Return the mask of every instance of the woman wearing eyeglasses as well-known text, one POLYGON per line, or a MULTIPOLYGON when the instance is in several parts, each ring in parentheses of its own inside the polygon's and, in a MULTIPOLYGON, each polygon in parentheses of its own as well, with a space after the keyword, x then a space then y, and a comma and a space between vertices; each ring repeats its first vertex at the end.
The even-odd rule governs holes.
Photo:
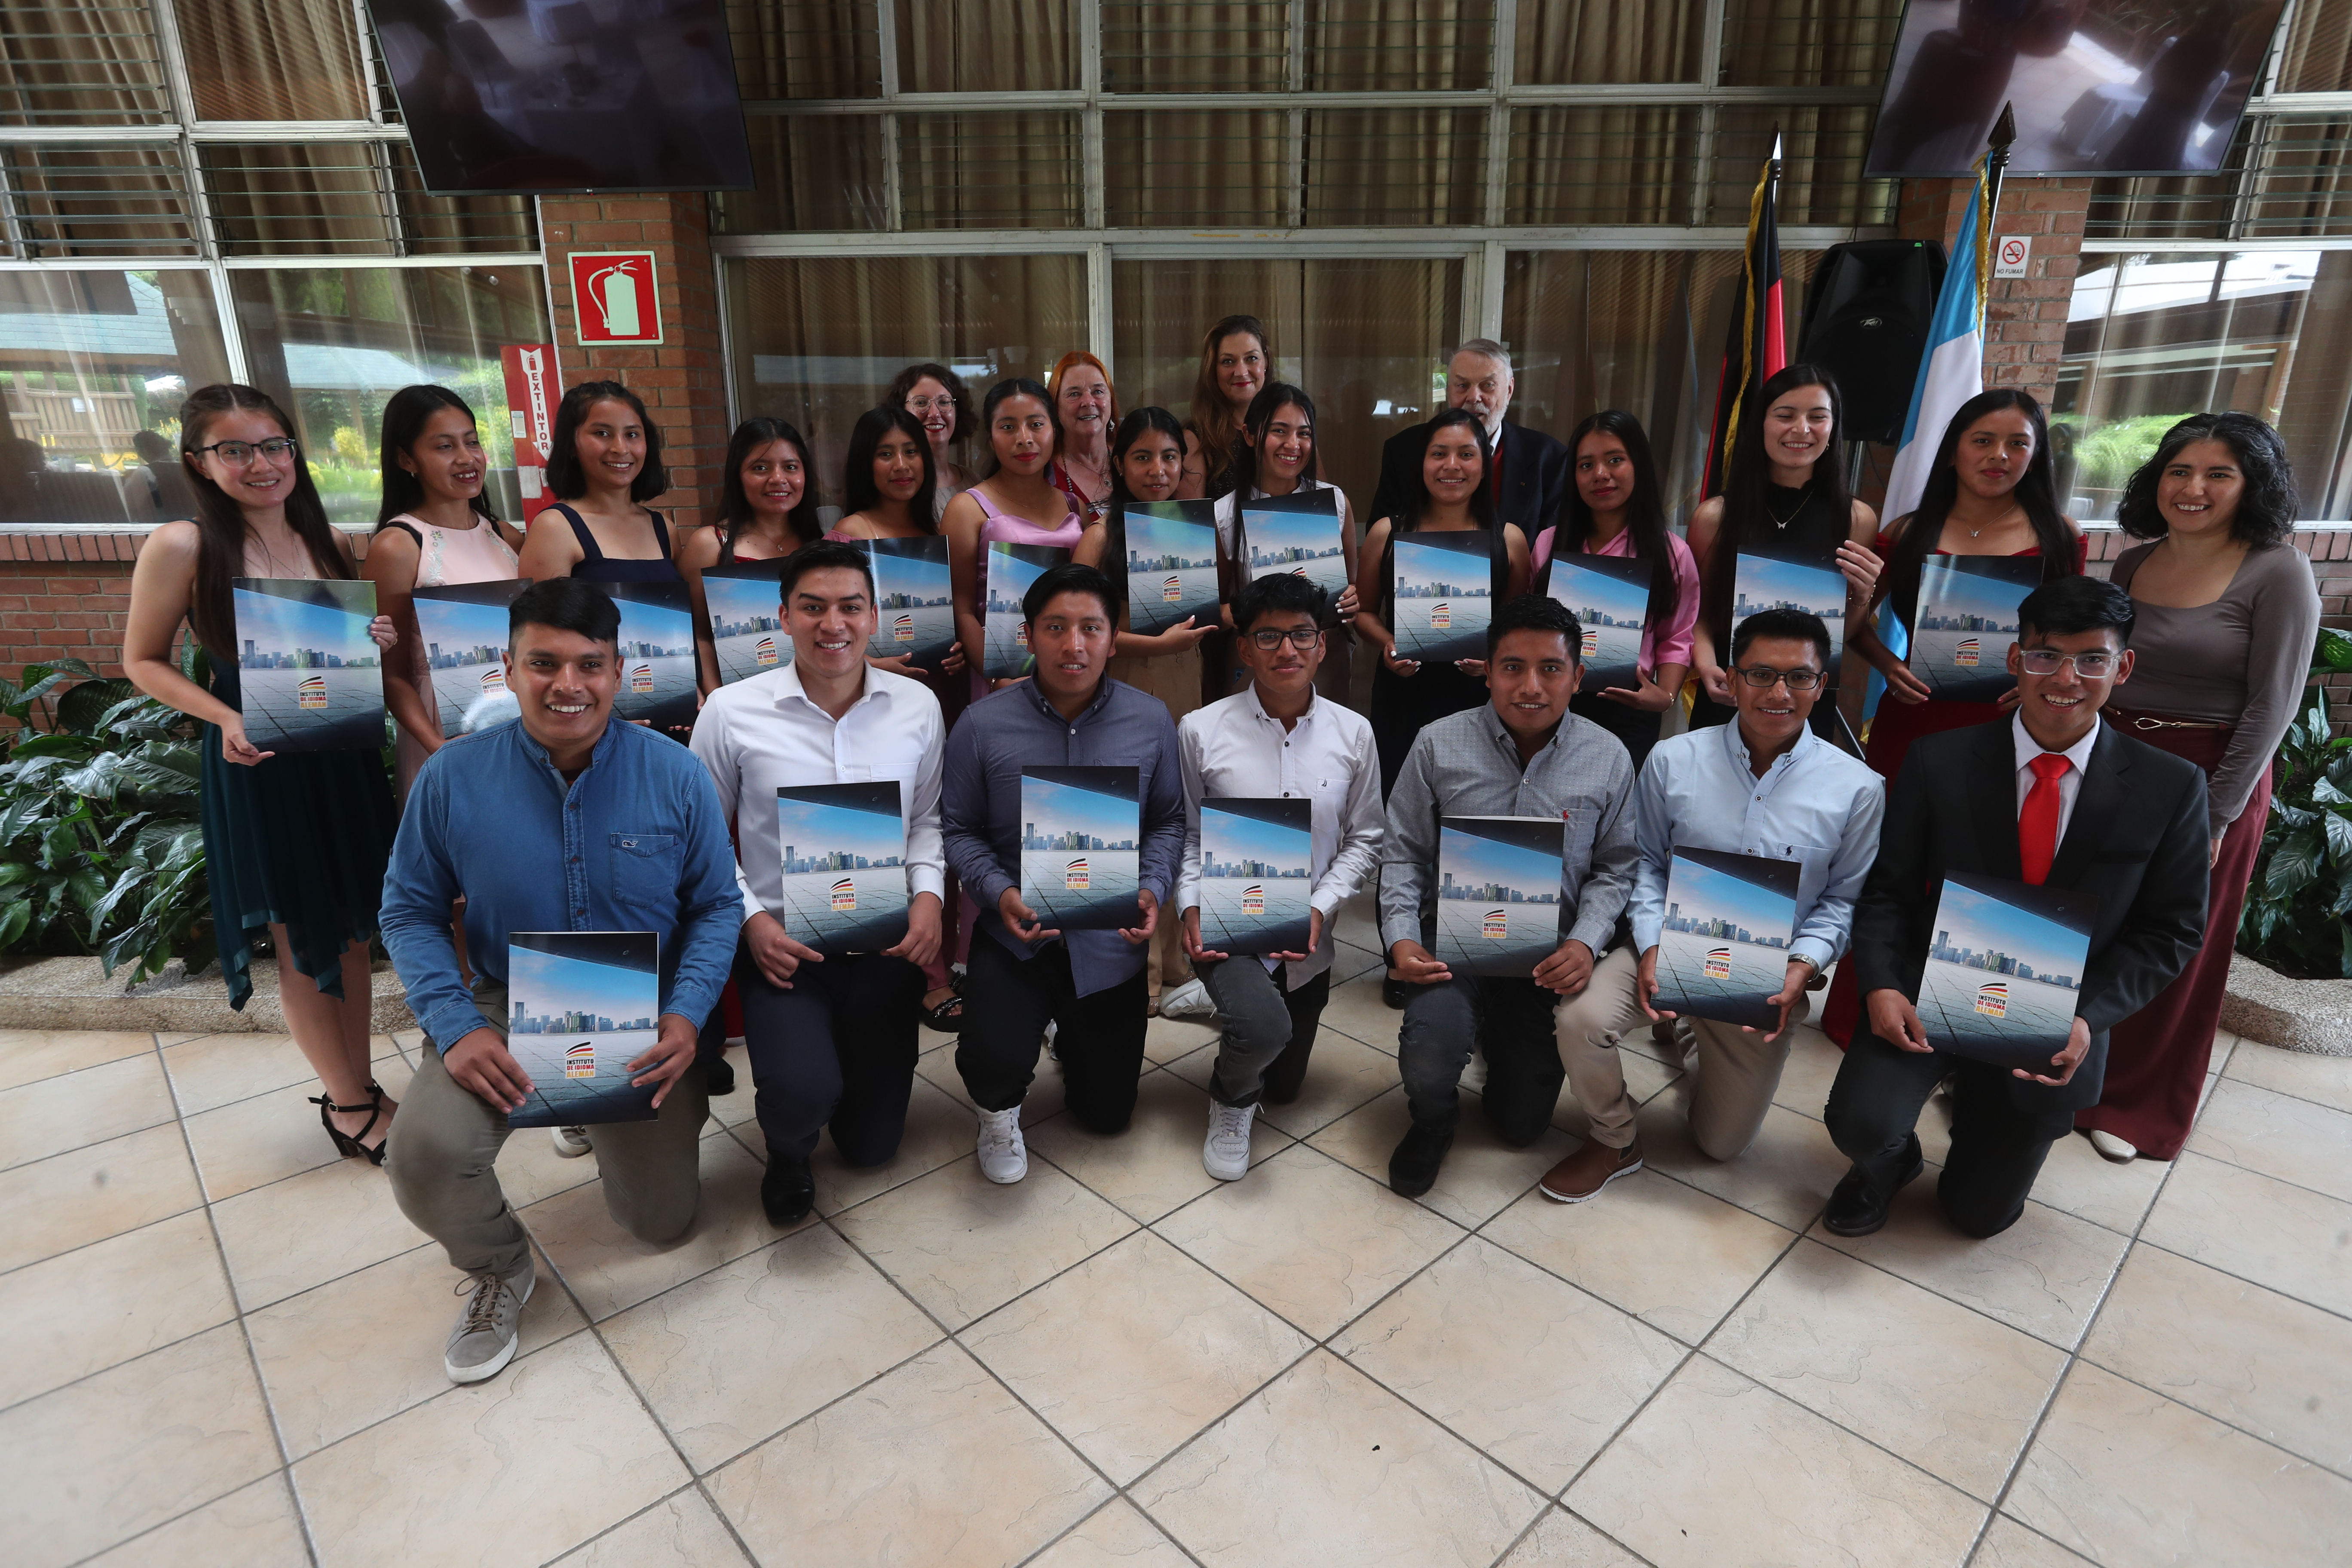
POLYGON ((950 499, 971 485, 971 478, 953 460, 952 454, 974 430, 974 405, 961 377, 947 366, 928 362, 906 366, 892 382, 882 400, 885 405, 903 407, 920 423, 932 452, 937 497, 932 514, 942 516, 950 499))
POLYGON ((2135 667, 2101 717, 2132 737, 2196 763, 2208 775, 2210 875, 2205 937, 2200 952, 2153 1003, 2113 1028, 2101 1100, 2076 1120, 2103 1156, 2122 1163, 2141 1154, 2169 1161, 2179 1152, 2197 1111, 2226 987, 2242 904, 2269 812, 2273 754, 2301 705, 2321 611, 2311 565, 2291 539, 2299 498, 2284 442, 2273 428, 2247 414, 2197 415, 2175 426, 2126 483, 2116 522, 2140 543, 2116 558, 2110 580, 2129 591, 2137 616, 2129 638, 2135 667))
MULTIPOLYGON (((242 1009, 252 992, 252 945, 266 934, 278 963, 280 1000, 289 1030, 321 1080, 320 1119, 339 1154, 382 1163, 394 1105, 373 1079, 369 950, 397 816, 377 748, 276 753, 247 740, 233 578, 352 580, 359 575, 349 542, 330 523, 287 415, 266 395, 247 385, 200 388, 181 408, 181 453, 198 503, 194 520, 166 522, 147 539, 134 567, 122 655, 126 675, 142 691, 200 721, 200 813, 215 941, 233 1008, 242 1009), (206 685, 182 672, 173 647, 184 622, 205 655, 206 685)), ((368 635, 386 651, 399 641, 389 616, 376 616, 368 635)))

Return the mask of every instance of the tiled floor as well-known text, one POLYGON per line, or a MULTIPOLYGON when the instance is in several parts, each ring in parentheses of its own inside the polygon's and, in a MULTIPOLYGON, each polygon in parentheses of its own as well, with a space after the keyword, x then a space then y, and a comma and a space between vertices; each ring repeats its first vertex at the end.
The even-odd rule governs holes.
MULTIPOLYGON (((1815 1224, 1842 1164, 1817 1120, 1836 1055, 1807 1031, 1757 1149, 1729 1167, 1697 1157, 1680 1132, 1681 1073, 1643 1038, 1632 1067, 1651 1168, 1579 1209, 1545 1204, 1532 1184, 1582 1129, 1572 1101, 1536 1152, 1501 1150, 1474 1112, 1435 1191, 1408 1204, 1380 1181, 1404 1117, 1372 955, 1353 948, 1303 1097, 1261 1120, 1253 1174, 1221 1186, 1200 1169, 1209 1029, 1156 1021, 1136 1127, 1108 1141, 1068 1125, 1050 1067, 1031 1100, 1032 1175, 1012 1189, 982 1182, 947 1043, 930 1037, 904 1152, 880 1173, 821 1167, 818 1216, 780 1237, 761 1216, 748 1081, 708 1129, 702 1216, 685 1242, 660 1253, 627 1242, 604 1215, 593 1160, 556 1161, 543 1133, 513 1139, 500 1171, 544 1254, 518 1362, 488 1384, 452 1389, 438 1365, 456 1278, 396 1212, 380 1171, 327 1158, 300 1056, 281 1038, 0 1033, 0 1554, 16 1568, 77 1563, 415 1565, 995 1564, 1811 1565, 2304 1564, 2343 1561, 2352 1532, 2352 1065, 2223 1039, 2202 1127, 2177 1163, 2108 1167, 2078 1138, 2059 1145, 2024 1221, 1984 1245, 1951 1234, 1919 1183, 1879 1237, 1841 1242, 1815 1224)), ((379 1076, 397 1093, 418 1042, 384 1039, 379 1076)))

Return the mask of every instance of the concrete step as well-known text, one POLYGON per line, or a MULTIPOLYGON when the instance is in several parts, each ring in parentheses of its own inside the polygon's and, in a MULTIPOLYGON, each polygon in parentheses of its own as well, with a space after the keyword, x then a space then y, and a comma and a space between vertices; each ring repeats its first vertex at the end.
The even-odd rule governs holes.
MULTIPOLYGON (((216 963, 193 978, 176 959, 157 975, 135 986, 126 967, 107 977, 95 956, 12 959, 0 965, 0 1027, 49 1030, 125 1030, 197 1034, 239 1031, 287 1033, 278 991, 278 966, 272 959, 257 959, 252 967, 253 993, 242 1011, 230 1008, 226 984, 216 963)), ((373 966, 371 1033, 415 1028, 400 981, 387 962, 373 966)))

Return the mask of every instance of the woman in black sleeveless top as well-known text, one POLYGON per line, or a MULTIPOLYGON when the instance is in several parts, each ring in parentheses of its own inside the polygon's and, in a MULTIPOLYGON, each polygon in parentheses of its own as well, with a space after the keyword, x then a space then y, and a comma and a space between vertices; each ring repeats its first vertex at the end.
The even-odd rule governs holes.
POLYGON ((1496 523, 1486 472, 1490 458, 1483 427, 1475 414, 1450 408, 1424 426, 1426 445, 1415 470, 1418 482, 1401 516, 1377 520, 1367 532, 1360 552, 1355 589, 1361 603, 1370 606, 1355 619, 1359 635, 1381 651, 1381 663, 1374 677, 1370 719, 1381 762, 1384 795, 1391 786, 1419 731, 1436 720, 1487 701, 1484 659, 1472 658, 1444 666, 1398 658, 1391 627, 1391 539, 1397 533, 1483 531, 1487 537, 1493 605, 1526 591, 1530 577, 1528 541, 1516 525, 1496 523))
POLYGON ((682 582, 665 519, 643 503, 669 488, 658 436, 637 395, 615 382, 589 382, 570 388, 561 402, 551 433, 547 481, 558 502, 547 511, 569 523, 568 529, 549 528, 541 520, 530 529, 520 558, 519 574, 534 581, 570 576, 613 582, 682 582))
MULTIPOLYGON (((1702 578, 1702 609, 1695 636, 1692 671, 1700 687, 1689 721, 1692 728, 1727 723, 1735 711, 1729 665, 1738 555, 1744 552, 1834 558, 1849 586, 1844 618, 1849 628, 1857 624, 1875 588, 1881 562, 1874 550, 1877 515, 1848 493, 1837 450, 1843 408, 1834 380, 1823 367, 1796 363, 1767 379, 1739 419, 1723 492, 1702 502, 1689 521, 1688 541, 1702 578)), ((1815 710, 1816 730, 1834 728, 1832 690, 1815 710)))

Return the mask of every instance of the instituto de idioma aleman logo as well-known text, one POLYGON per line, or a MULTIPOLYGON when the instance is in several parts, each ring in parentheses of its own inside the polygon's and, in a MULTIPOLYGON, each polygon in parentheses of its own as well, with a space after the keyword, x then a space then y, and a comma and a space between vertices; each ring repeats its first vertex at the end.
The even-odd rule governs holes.
POLYGON ((1709 949, 1705 955, 1702 971, 1706 978, 1716 980, 1728 980, 1731 976, 1731 951, 1727 945, 1709 949))
POLYGON ((565 1059, 565 1077, 575 1079, 593 1079, 596 1074, 593 1042, 583 1041, 567 1048, 565 1059))
POLYGON ((856 907, 856 895, 854 879, 845 876, 833 883, 831 889, 831 909, 836 911, 854 911, 856 907))
POLYGON ((1087 859, 1082 857, 1069 860, 1066 866, 1065 882, 1066 890, 1087 890, 1090 887, 1090 872, 1087 859))
POLYGON ((2010 996, 2007 983, 1996 981, 1984 984, 1979 987, 1973 1009, 1979 1014, 1994 1019, 2004 1019, 2010 996))

